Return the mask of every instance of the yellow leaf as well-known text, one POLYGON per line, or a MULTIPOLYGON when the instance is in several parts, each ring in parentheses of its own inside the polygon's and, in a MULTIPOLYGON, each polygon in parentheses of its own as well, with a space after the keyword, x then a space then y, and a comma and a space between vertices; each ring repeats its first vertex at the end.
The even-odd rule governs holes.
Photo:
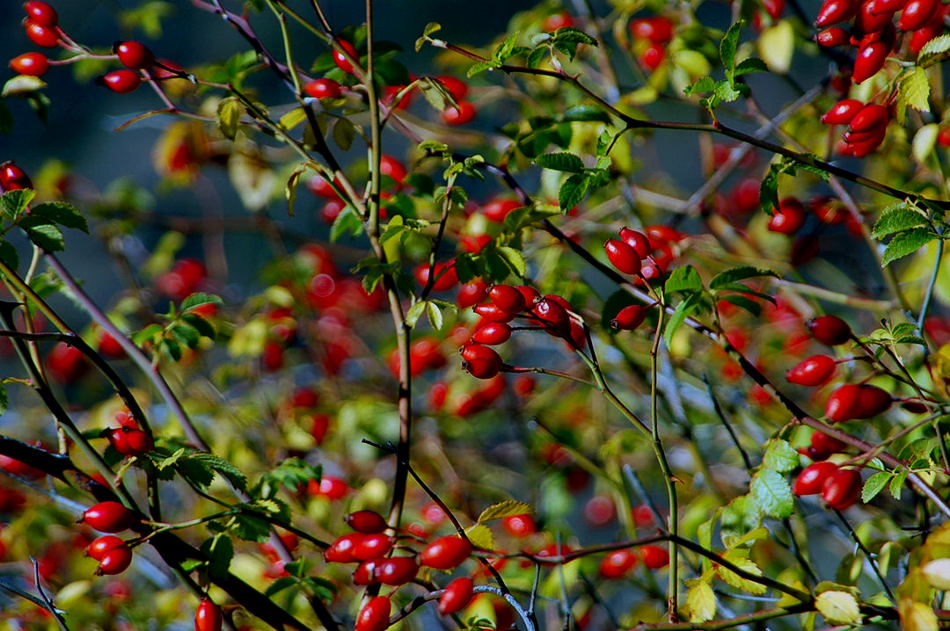
POLYGON ((912 153, 915 159, 919 163, 923 163, 935 148, 940 126, 935 123, 931 123, 923 126, 917 131, 912 142, 912 153))
POLYGON ((218 125, 223 135, 229 139, 233 139, 237 132, 240 122, 241 117, 245 110, 243 104, 235 97, 230 97, 222 99, 218 105, 217 116, 218 125))
POLYGON ((929 584, 935 588, 941 590, 950 590, 950 558, 942 558, 931 561, 922 567, 923 574, 929 584))
POLYGON ((481 524, 476 524, 466 530, 466 534, 473 545, 477 547, 490 550, 494 549, 494 541, 492 532, 488 527, 481 524))
POLYGON ((526 503, 513 500, 507 500, 491 505, 482 511, 477 520, 480 524, 496 519, 533 512, 532 506, 526 503))
POLYGON ((848 592, 832 590, 821 593, 815 601, 816 607, 821 614, 832 624, 858 624, 861 620, 861 616, 857 598, 848 592))
MULTIPOLYGON (((718 566, 717 571, 719 578, 731 586, 749 593, 756 595, 761 595, 766 593, 767 589, 764 585, 742 577, 731 570, 723 566, 718 566)), ((723 558, 731 562, 743 570, 757 576, 761 576, 762 572, 758 566, 748 557, 749 549, 734 549, 724 553, 723 558)))
POLYGON ((762 32, 757 43, 759 55, 765 62, 770 70, 777 73, 784 73, 789 70, 794 52, 794 32, 791 24, 788 20, 783 20, 762 32))
POLYGON ((936 615, 930 607, 923 603, 914 601, 910 599, 902 599, 899 608, 899 612, 901 623, 901 628, 905 631, 938 631, 939 627, 939 623, 936 615))
POLYGON ((689 589, 687 593, 687 605, 691 622, 704 622, 713 619, 716 613, 717 608, 715 595, 710 585, 705 582, 698 582, 689 589))
POLYGON ((306 114, 303 108, 298 107, 289 111, 279 118, 279 122, 280 126, 287 130, 290 130, 306 120, 306 114))

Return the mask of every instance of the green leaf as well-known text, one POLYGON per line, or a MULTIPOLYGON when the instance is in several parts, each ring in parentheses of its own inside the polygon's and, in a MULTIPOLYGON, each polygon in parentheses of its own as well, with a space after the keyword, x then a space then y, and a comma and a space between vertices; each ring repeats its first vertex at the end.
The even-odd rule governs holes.
POLYGON ((889 486, 889 493, 897 500, 901 499, 903 487, 907 477, 909 474, 909 469, 904 468, 894 474, 889 486))
POLYGON ((893 476, 892 472, 882 471, 874 474, 865 481, 862 492, 862 503, 868 503, 885 488, 893 476))
POLYGON ((699 580, 695 584, 690 587, 687 592, 687 604, 690 622, 705 622, 714 618, 717 610, 716 596, 711 586, 705 581, 699 580))
POLYGON ((716 87, 717 83, 711 76, 704 76, 685 88, 684 93, 685 95, 689 96, 700 93, 712 92, 716 87))
POLYGON ((218 126, 222 134, 227 138, 233 140, 237 133, 240 124, 241 116, 245 113, 245 108, 242 102, 236 97, 226 97, 219 102, 217 112, 217 120, 218 126))
MULTIPOLYGON (((724 566, 720 566, 715 570, 719 578, 734 588, 756 595, 764 595, 768 589, 760 583, 742 577, 724 566)), ((750 551, 745 548, 736 548, 726 552, 723 557, 736 565, 741 569, 754 575, 761 576, 762 572, 755 562, 748 558, 750 551)))
POLYGON ((681 291, 701 291, 703 288, 702 279, 696 270, 691 265, 687 265, 674 269, 665 284, 665 292, 670 293, 681 291))
POLYGON ((0 415, 4 414, 7 411, 9 402, 7 390, 4 384, 0 383, 0 415))
POLYGON ((531 505, 521 502, 513 500, 505 500, 485 508, 479 515, 477 522, 484 523, 493 520, 516 515, 529 514, 533 512, 531 505))
POLYGON ((930 92, 930 84, 924 68, 917 66, 902 76, 898 84, 899 94, 897 109, 898 121, 904 123, 907 106, 922 112, 930 112, 929 100, 930 92))
POLYGON ((735 66, 735 59, 738 43, 743 22, 742 20, 732 24, 722 39, 719 46, 720 57, 727 76, 731 78, 734 72, 735 66))
POLYGON ((737 294, 724 294, 717 297, 743 309, 757 317, 761 314, 761 305, 757 302, 743 295, 737 294))
POLYGON ((444 323, 443 315, 440 306, 433 301, 427 301, 426 306, 426 311, 428 319, 433 328, 437 330, 441 330, 444 323))
POLYGON ((34 222, 32 217, 28 216, 20 220, 19 224, 25 231, 28 237, 35 245, 48 252, 53 252, 65 250, 65 241, 62 231, 56 226, 48 222, 47 219, 37 217, 34 222))
POLYGON ((788 517, 792 514, 794 506, 792 493, 788 483, 784 476, 772 470, 766 469, 758 472, 754 475, 750 485, 751 494, 759 508, 768 516, 781 519, 788 517))
POLYGON ((563 115, 563 120, 570 122, 597 122, 610 123, 610 116, 600 108, 592 105, 577 105, 568 108, 563 115))
POLYGON ((542 154, 534 160, 540 167, 548 169, 572 173, 579 173, 583 171, 584 167, 583 161, 577 156, 573 154, 565 152, 560 152, 556 153, 542 154))
POLYGON ((201 335, 199 331, 187 323, 182 322, 173 324, 169 328, 169 332, 177 342, 191 349, 196 349, 200 341, 201 335))
POLYGON ((299 580, 295 577, 291 576, 285 576, 279 578, 269 585, 265 591, 265 595, 270 597, 292 586, 295 586, 299 584, 299 580))
POLYGON ((763 466, 767 469, 782 473, 790 471, 796 468, 799 464, 799 454, 788 442, 782 439, 773 439, 768 442, 765 454, 763 458, 763 466))
POLYGON ((405 317, 406 324, 411 327, 415 326, 419 319, 425 312, 428 301, 420 301, 411 306, 405 317))
POLYGON ((586 174, 582 173, 578 173, 567 178, 562 184, 559 191, 559 206, 565 211, 575 207, 586 197, 589 187, 590 181, 586 174))
POLYGON ((741 62, 736 66, 734 76, 739 76, 752 73, 764 72, 768 72, 768 68, 763 60, 756 58, 747 58, 741 62))
POLYGON ((873 227, 871 236, 878 239, 888 235, 906 230, 915 227, 926 224, 926 217, 911 206, 905 202, 886 208, 882 211, 881 215, 873 227))
POLYGON ((223 303, 221 298, 213 294, 197 292, 191 294, 185 298, 180 307, 180 311, 186 311, 209 304, 222 305, 223 303))
POLYGON ((229 480, 232 485, 239 489, 244 489, 246 485, 246 477, 239 469, 222 458, 206 452, 194 452, 180 459, 179 466, 191 467, 193 465, 195 471, 202 471, 201 479, 206 481, 205 486, 210 485, 215 473, 219 473, 229 480))
POLYGON ((237 537, 243 540, 254 541, 261 543, 268 541, 270 533, 270 529, 269 524, 265 520, 253 515, 243 513, 234 517, 230 528, 232 533, 237 537))
POLYGON ((30 215, 45 218, 62 226, 67 228, 78 229, 88 234, 89 230, 87 220, 75 206, 65 202, 47 202, 35 206, 30 210, 30 215))
POLYGON ((192 313, 185 313, 181 315, 181 320, 185 322, 198 331, 200 335, 207 337, 213 340, 218 335, 213 325, 203 317, 192 313))
POLYGON ((566 42, 579 43, 596 46, 598 45, 598 41, 593 37, 582 31, 574 27, 563 27, 556 30, 553 37, 553 41, 558 42, 566 42))
POLYGON ((19 256, 16 249, 12 244, 5 240, 1 240, 0 243, 0 260, 14 271, 18 270, 19 262, 19 256))
POLYGON ((35 196, 35 191, 31 189, 18 189, 4 193, 0 198, 0 210, 5 215, 12 220, 16 220, 25 210, 28 205, 35 196))
POLYGON ((507 246, 497 248, 497 251, 514 273, 520 278, 524 278, 527 272, 526 263, 521 252, 515 248, 507 246))
POLYGON ((221 577, 226 575, 234 555, 234 550, 233 543, 230 536, 224 533, 220 533, 204 541, 200 547, 201 552, 210 558, 208 566, 209 574, 213 577, 221 577))
POLYGON ((695 292, 687 295, 685 299, 677 306, 673 314, 667 323, 664 333, 664 338, 668 346, 670 346, 674 335, 678 329, 689 316, 695 311, 703 305, 703 294, 700 292, 695 292))
POLYGON ((720 289, 735 282, 749 278, 770 276, 773 277, 779 277, 774 271, 748 266, 743 266, 732 268, 719 273, 712 278, 709 285, 712 290, 720 289))
POLYGON ((928 41, 921 49, 918 55, 918 65, 922 65, 921 62, 927 58, 947 52, 950 48, 950 35, 944 34, 928 41))
POLYGON ((337 241, 340 237, 348 234, 353 237, 357 236, 362 233, 363 227, 361 221, 354 210, 350 206, 346 206, 335 219, 330 231, 330 240, 333 242, 337 241))
POLYGON ((489 69, 497 68, 501 65, 492 60, 482 62, 478 62, 474 64, 467 70, 466 75, 469 79, 489 69))
POLYGON ((344 151, 348 151, 352 145, 358 130, 354 123, 347 119, 336 119, 336 121, 333 126, 332 134, 335 142, 340 149, 344 151))
POLYGON ((896 260, 913 253, 937 237, 930 228, 917 227, 894 235, 888 244, 882 256, 882 267, 887 265, 896 260))

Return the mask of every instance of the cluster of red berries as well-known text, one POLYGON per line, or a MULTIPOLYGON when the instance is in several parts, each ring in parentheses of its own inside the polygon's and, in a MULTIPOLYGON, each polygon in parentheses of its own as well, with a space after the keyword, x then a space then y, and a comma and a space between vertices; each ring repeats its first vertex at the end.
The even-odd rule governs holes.
POLYGON ((140 428, 137 422, 128 411, 120 411, 114 416, 121 426, 104 430, 104 434, 108 439, 111 446, 120 454, 126 456, 136 456, 154 450, 154 442, 150 435, 140 428))
POLYGON ((879 104, 865 104, 855 99, 845 99, 836 104, 822 116, 821 122, 827 125, 848 125, 847 129, 842 137, 838 150, 841 155, 859 157, 865 157, 879 147, 885 138, 890 116, 888 108, 879 104))
POLYGON ((634 41, 634 47, 640 63, 651 72, 657 69, 666 57, 666 46, 673 38, 673 26, 670 20, 661 16, 656 16, 645 18, 640 18, 630 21, 629 29, 634 41))
POLYGON ((794 495, 800 496, 821 494, 822 499, 830 506, 838 510, 843 510, 853 505, 857 500, 861 490, 862 482, 860 473, 857 469, 843 468, 830 461, 819 461, 810 465, 801 471, 797 477, 793 486, 794 495))
POLYGON ((816 40, 820 46, 831 47, 849 44, 858 48, 851 79, 859 84, 873 76, 884 66, 887 58, 898 43, 898 30, 911 34, 906 44, 908 51, 915 55, 931 40, 943 33, 945 8, 940 0, 825 0, 815 21, 815 27, 826 29, 817 34, 816 40), (851 22, 850 31, 840 26, 831 26, 844 22, 851 22), (895 26, 893 19, 899 11, 900 15, 895 26))
MULTIPOLYGON (((132 548, 120 538, 110 534, 99 537, 91 542, 86 549, 86 554, 99 562, 97 574, 102 575, 114 575, 122 572, 130 566, 132 558, 132 548)), ((123 531, 131 527, 137 520, 135 513, 120 503, 113 501, 105 501, 91 507, 84 512, 80 521, 99 531, 109 533, 115 533, 123 531)))
POLYGON ((675 245, 684 239, 686 235, 668 226, 656 225, 647 227, 643 233, 625 226, 619 232, 619 239, 610 239, 605 242, 604 247, 609 261, 619 271, 625 274, 638 277, 636 282, 652 281, 660 278, 667 270, 676 257, 675 245))
POLYGON ((204 264, 196 259, 190 258, 185 258, 177 261, 170 270, 161 274, 156 280, 156 286, 162 293, 176 301, 181 301, 202 288, 207 278, 207 270, 204 264))
MULTIPOLYGON (((339 180, 332 185, 326 178, 319 175, 315 175, 306 181, 307 188, 314 194, 327 199, 320 211, 321 220, 331 225, 346 207, 346 203, 340 196, 336 190, 343 190, 339 180)), ((397 191, 401 189, 407 174, 407 170, 404 164, 394 156, 383 154, 380 160, 380 173, 392 179, 395 183, 395 187, 397 191)), ((384 201, 392 198, 392 191, 382 191, 380 197, 384 201)), ((388 213, 384 204, 380 209, 380 217, 385 219, 388 213)))
POLYGON ((660 569, 669 565, 669 555, 668 550, 660 546, 652 545, 646 545, 633 550, 627 548, 610 552, 603 557, 599 566, 599 571, 601 576, 608 579, 618 579, 623 577, 636 567, 642 559, 644 566, 652 570, 660 569))
POLYGON ((452 96, 455 101, 455 105, 450 105, 445 108, 441 115, 443 122, 449 125, 457 126, 466 124, 472 121, 476 115, 476 109, 473 103, 466 99, 469 91, 469 86, 463 81, 457 78, 450 76, 439 76, 437 78, 443 86, 452 96))

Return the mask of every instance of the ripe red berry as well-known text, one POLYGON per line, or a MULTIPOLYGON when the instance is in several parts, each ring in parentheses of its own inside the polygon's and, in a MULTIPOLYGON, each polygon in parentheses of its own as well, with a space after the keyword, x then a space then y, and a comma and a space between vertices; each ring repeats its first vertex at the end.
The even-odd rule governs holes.
POLYGON ((930 21, 941 6, 940 0, 910 0, 904 5, 898 22, 898 26, 901 30, 908 31, 913 31, 922 28, 930 21))
POLYGON ((673 29, 672 24, 667 18, 656 16, 658 17, 640 18, 632 21, 629 28, 631 33, 634 38, 648 40, 654 43, 664 43, 669 42, 672 38, 672 33, 673 29))
POLYGON ((652 247, 646 235, 640 231, 634 230, 628 227, 624 227, 619 232, 620 239, 634 249, 641 259, 650 255, 652 247))
MULTIPOLYGON (((353 64, 338 50, 334 48, 332 55, 334 62, 341 71, 348 73, 353 73, 354 69, 353 64)), ((357 50, 348 40, 338 39, 337 43, 339 47, 346 51, 352 59, 358 61, 359 57, 357 50)))
POLYGON ((816 42, 821 46, 826 47, 833 47, 840 46, 846 43, 848 39, 848 35, 846 30, 840 27, 832 27, 819 32, 815 37, 816 42))
POLYGON ((472 599, 474 584, 471 578, 465 577, 459 577, 450 582, 446 587, 442 596, 440 597, 438 605, 438 611, 441 616, 450 615, 458 612, 465 608, 472 599))
POLYGON ((837 453, 847 448, 847 443, 832 437, 820 431, 815 431, 811 437, 811 443, 812 453, 816 456, 815 460, 822 460, 834 453, 837 453))
POLYGON ((223 624, 223 617, 219 607, 209 599, 206 598, 201 600, 196 610, 194 626, 196 631, 221 631, 223 624))
POLYGON ((419 565, 413 557, 394 557, 382 560, 377 560, 374 570, 374 578, 380 583, 393 586, 402 585, 409 583, 414 579, 419 569, 419 565))
POLYGON ((49 67, 49 62, 47 57, 41 53, 35 52, 29 52, 20 55, 10 60, 9 65, 14 71, 22 75, 37 76, 41 76, 46 73, 49 67))
POLYGON ((39 23, 27 20, 24 24, 25 31, 27 36, 32 42, 38 46, 48 48, 56 47, 59 43, 59 37, 56 31, 52 28, 39 23))
POLYGON ((592 526, 597 527, 602 527, 607 525, 615 519, 616 515, 616 509, 612 500, 608 497, 601 495, 595 495, 585 504, 583 513, 586 521, 592 526))
POLYGON ((649 307, 644 305, 630 305, 620 310, 616 316, 610 321, 610 325, 613 329, 622 330, 633 330, 639 327, 645 319, 648 311, 649 307))
POLYGON ((823 384, 830 380, 834 375, 836 371, 836 363, 834 359, 826 355, 814 355, 804 359, 786 373, 786 379, 791 383, 808 387, 815 387, 823 384))
POLYGON ((604 556, 599 565, 599 571, 601 576, 608 579, 615 579, 623 577, 629 571, 636 566, 638 559, 637 555, 627 549, 613 551, 604 556))
POLYGON ((58 24, 58 15, 55 9, 49 3, 33 0, 24 3, 23 7, 27 15, 28 20, 35 23, 50 28, 55 28, 58 24))
POLYGON ((804 224, 806 217, 804 207, 799 200, 790 197, 781 200, 778 208, 773 211, 773 215, 768 224, 768 230, 788 235, 792 235, 799 231, 804 224))
POLYGON ((361 510, 349 514, 346 518, 346 522, 349 527, 358 532, 368 534, 381 533, 388 527, 385 519, 377 512, 370 510, 361 510))
POLYGON ((128 68, 133 69, 145 69, 155 65, 155 57, 149 48, 137 41, 126 41, 124 42, 116 42, 113 47, 114 52, 116 53, 120 62, 128 68))
POLYGON ((0 164, 0 186, 5 191, 28 188, 33 188, 32 181, 23 169, 18 166, 12 161, 7 161, 0 164))
POLYGON ((384 596, 378 596, 371 599, 363 608, 358 615, 355 626, 355 631, 381 631, 388 626, 391 607, 391 602, 389 598, 384 596))
POLYGON ((340 537, 331 544, 324 552, 324 559, 329 563, 351 563, 357 561, 354 552, 356 546, 360 544, 365 536, 363 533, 356 532, 347 534, 340 537))
POLYGON ((360 563, 360 564, 354 572, 352 576, 354 584, 359 585, 366 585, 377 584, 378 582, 375 577, 375 568, 378 561, 383 559, 371 559, 360 563))
POLYGON ((458 566, 468 558, 472 551, 472 545, 466 540, 456 535, 450 535, 436 539, 425 548, 420 555, 420 561, 422 565, 442 570, 450 570, 458 566))
POLYGON ((420 286, 425 287, 429 280, 430 274, 430 270, 434 268, 434 273, 436 278, 431 289, 435 291, 445 291, 450 289, 458 283, 458 277, 453 260, 448 262, 436 263, 431 269, 428 263, 423 263, 417 266, 415 270, 415 276, 416 280, 420 286))
POLYGON ((669 554, 667 549, 663 547, 652 545, 641 546, 639 550, 640 555, 644 562, 645 566, 651 569, 659 569, 669 565, 669 554))
POLYGON ((390 552, 394 544, 394 539, 386 535, 378 533, 364 535, 353 548, 353 557, 357 560, 364 561, 384 557, 390 552))
POLYGON ((383 154, 380 158, 380 173, 393 179, 399 187, 401 186, 407 174, 406 168, 400 160, 391 155, 383 154))
POLYGON ((136 71, 125 69, 111 72, 99 77, 98 82, 114 92, 122 94, 129 93, 137 89, 142 81, 141 77, 136 71))
POLYGON ((873 132, 887 125, 889 118, 888 108, 879 104, 867 104, 856 113, 849 123, 849 132, 853 134, 857 134, 865 132, 873 132))
POLYGON ((844 510, 854 504, 858 499, 862 485, 861 477, 859 471, 855 469, 839 469, 829 475, 824 481, 821 492, 823 500, 836 510, 844 510))
POLYGON ((124 543, 108 549, 102 554, 96 573, 100 575, 116 575, 126 570, 131 563, 133 555, 132 550, 124 543))
POLYGON ((547 296, 534 304, 531 311, 550 334, 563 337, 570 334, 570 317, 567 311, 557 302, 547 296))
POLYGON ((656 43, 652 43, 639 55, 639 60, 644 67, 651 72, 657 69, 662 63, 666 56, 666 48, 662 44, 656 43))
POLYGON ((521 515, 508 516, 502 519, 502 526, 511 536, 519 538, 526 537, 536 532, 536 525, 533 517, 529 514, 523 514, 521 515))
POLYGON ((310 81, 304 85, 304 92, 310 96, 318 99, 331 98, 339 98, 342 94, 342 89, 339 83, 331 79, 322 78, 310 81))
POLYGON ((487 321, 498 322, 508 322, 512 320, 516 314, 503 310, 493 303, 485 303, 474 306, 473 311, 487 321))
POLYGON ((855 99, 846 99, 838 102, 821 117, 821 122, 827 125, 838 125, 850 123, 857 113, 865 106, 862 102, 855 99))
POLYGON ((102 559, 103 555, 112 548, 119 546, 125 545, 125 542, 120 538, 114 535, 104 535, 93 540, 86 548, 86 555, 98 561, 102 559))
POLYGON ((516 287, 508 285, 493 285, 489 291, 489 297, 494 304, 502 310, 514 314, 521 312, 526 307, 526 301, 520 290, 516 287))
POLYGON ((459 307, 463 309, 481 302, 487 298, 487 292, 488 288, 487 283, 480 279, 475 279, 470 282, 461 285, 456 298, 459 307))
POLYGON ((135 513, 117 501, 105 501, 91 507, 84 512, 81 521, 99 531, 113 533, 128 529, 135 521, 135 513))
POLYGON ((512 211, 523 206, 520 202, 512 199, 495 199, 485 204, 480 212, 490 221, 499 222, 503 222, 507 215, 512 211))
POLYGON ((852 74, 852 80, 855 84, 859 84, 875 75, 883 67, 891 47, 886 41, 878 40, 863 45, 858 51, 854 64, 854 68, 852 74))
POLYGON ((476 115, 476 108, 472 102, 465 100, 457 100, 456 105, 450 105, 443 110, 441 114, 441 118, 447 125, 458 126, 466 124, 472 121, 476 115))
POLYGON ((497 352, 487 346, 471 343, 462 347, 461 353, 463 361, 463 368, 475 377, 481 379, 489 379, 497 375, 501 370, 504 364, 497 352))
POLYGON ((813 319, 806 322, 806 326, 814 338, 821 343, 831 346, 840 345, 850 340, 853 335, 850 327, 844 320, 837 316, 831 315, 825 315, 813 319))
POLYGON ((830 462, 823 461, 811 464, 800 472, 796 478, 792 489, 794 494, 798 496, 813 495, 821 492, 826 479, 832 474, 838 470, 838 466, 830 462))
POLYGON ((855 418, 862 419, 868 419, 883 413, 891 407, 893 399, 889 393, 885 390, 876 386, 865 384, 859 385, 858 402, 855 418))
POLYGON ((472 336, 472 341, 477 343, 491 346, 501 344, 510 339, 512 333, 511 328, 508 324, 501 322, 491 322, 489 321, 479 327, 472 336))
POLYGON ((639 273, 641 269, 641 259, 635 249, 623 241, 615 239, 610 239, 605 242, 604 246, 608 259, 614 267, 623 273, 631 275, 635 275, 639 273))
POLYGON ((825 0, 814 23, 816 27, 820 28, 851 19, 856 14, 860 4, 859 0, 825 0))

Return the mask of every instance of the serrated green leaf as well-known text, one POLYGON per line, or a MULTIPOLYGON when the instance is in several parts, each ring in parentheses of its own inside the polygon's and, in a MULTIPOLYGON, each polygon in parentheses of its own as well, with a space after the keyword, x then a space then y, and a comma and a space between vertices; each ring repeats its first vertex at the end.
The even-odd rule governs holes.
POLYGON ((201 335, 212 339, 216 338, 217 333, 213 325, 203 317, 199 315, 191 313, 185 313, 181 315, 181 319, 198 331, 201 335))
POLYGON ((565 152, 543 154, 537 157, 535 161, 540 167, 553 170, 572 173, 579 173, 583 171, 584 167, 583 161, 577 156, 573 154, 565 152))
POLYGON ((743 309, 755 316, 759 316, 762 310, 761 305, 757 302, 743 295, 737 294, 725 294, 718 296, 718 298, 743 309))
POLYGON ((937 237, 930 228, 918 227, 894 235, 886 247, 882 256, 882 267, 887 265, 894 261, 911 254, 915 252, 937 237))
POLYGON ((194 452, 186 457, 183 461, 192 462, 198 462, 212 471, 220 474, 226 478, 232 485, 239 489, 245 489, 247 480, 245 474, 232 464, 220 457, 206 452, 194 452))
POLYGON ((505 500, 485 508, 479 515, 477 522, 484 523, 493 520, 516 515, 529 514, 533 512, 532 506, 526 503, 513 500, 505 500))
POLYGON ((907 106, 922 112, 930 112, 929 98, 930 94, 930 85, 923 67, 916 66, 904 75, 898 83, 899 93, 897 110, 899 122, 904 122, 907 106))
POLYGON ((182 311, 186 311, 209 304, 222 305, 223 303, 222 299, 216 295, 208 293, 197 292, 191 294, 185 298, 181 304, 180 309, 182 311))
POLYGON ((902 469, 894 474, 889 486, 889 492, 896 500, 900 500, 902 495, 904 484, 909 473, 909 469, 902 469))
POLYGON ((927 220, 925 216, 906 203, 902 203, 884 209, 872 230, 872 237, 879 239, 885 236, 925 224, 927 220))
POLYGON ((741 20, 732 24, 722 39, 719 46, 720 58, 726 72, 727 77, 732 76, 735 68, 735 57, 741 30, 743 23, 741 20))
POLYGON ((562 184, 559 190, 559 206, 566 211, 576 206, 586 197, 589 187, 590 181, 585 173, 578 173, 567 178, 562 184))
POLYGON ((0 260, 14 271, 18 270, 19 264, 19 256, 16 249, 12 244, 5 240, 1 240, 0 243, 0 260))
POLYGON ((87 220, 75 206, 66 202, 46 202, 32 207, 30 212, 31 216, 43 217, 60 225, 67 228, 78 229, 88 234, 89 230, 87 220))
POLYGON ((767 469, 758 472, 754 475, 750 485, 751 494, 762 512, 771 517, 782 519, 791 515, 794 507, 791 489, 785 477, 774 471, 767 469))
POLYGON ((700 93, 711 92, 716 88, 717 83, 711 76, 704 76, 699 79, 684 89, 684 94, 688 96, 700 93))
POLYGON ((201 552, 209 557, 208 569, 209 573, 212 577, 221 577, 226 575, 234 555, 234 550, 233 543, 229 535, 223 533, 219 533, 203 542, 200 548, 201 552))
POLYGON ((696 270, 690 264, 674 269, 664 286, 666 292, 671 293, 681 291, 701 291, 703 288, 702 279, 696 270))
POLYGON ((491 60, 482 62, 478 62, 474 64, 467 70, 466 75, 469 79, 489 69, 493 69, 501 65, 491 60))
POLYGON ((702 292, 695 292, 687 295, 682 302, 678 304, 673 314, 667 323, 664 332, 664 338, 668 346, 672 344, 672 339, 676 332, 686 319, 688 317, 702 305, 703 297, 702 292))
POLYGON ((754 57, 745 59, 736 66, 734 76, 739 76, 752 73, 764 72, 768 72, 768 68, 763 60, 754 57))
POLYGON ((36 193, 31 189, 18 189, 6 192, 0 197, 0 210, 5 215, 12 220, 16 220, 25 210, 28 205, 34 198, 36 193))
POLYGON ((349 234, 352 238, 362 233, 363 228, 362 223, 354 210, 350 206, 346 206, 335 219, 330 231, 330 239, 333 243, 343 236, 349 234))
POLYGON ((861 498, 863 503, 868 503, 887 486, 893 476, 891 472, 882 471, 874 474, 867 479, 864 484, 861 498))
POLYGON ((750 278, 770 276, 773 277, 779 277, 774 271, 758 268, 751 266, 742 266, 740 267, 732 268, 716 274, 711 280, 709 284, 710 289, 716 290, 741 280, 750 278))
POLYGON ((230 532, 240 539, 248 541, 255 541, 259 543, 264 543, 269 539, 270 531, 269 524, 264 520, 256 516, 243 513, 234 517, 230 526, 230 532))
POLYGON ((772 439, 767 443, 766 452, 763 458, 763 466, 768 469, 781 473, 785 473, 794 469, 799 465, 799 454, 788 442, 782 439, 772 439))
POLYGON ((168 331, 177 342, 191 349, 197 348, 201 337, 200 332, 195 328, 189 324, 182 322, 173 324, 169 327, 168 331))
POLYGON ((926 58, 944 53, 950 50, 950 35, 944 34, 928 41, 921 49, 918 55, 918 66, 926 58))
POLYGON ((49 223, 47 219, 39 217, 35 218, 28 216, 20 220, 19 224, 25 231, 28 237, 35 245, 48 252, 55 252, 65 250, 65 241, 63 233, 56 225, 49 223))
POLYGON ((480 523, 472 526, 465 531, 468 538, 475 547, 489 550, 494 549, 494 540, 492 532, 490 528, 480 523))
MULTIPOLYGON (((724 566, 720 565, 716 570, 718 577, 726 583, 735 588, 754 595, 763 595, 768 590, 765 586, 757 582, 742 577, 724 566)), ((723 557, 745 571, 756 576, 761 576, 762 572, 755 562, 748 558, 749 548, 735 548, 724 553, 723 557)))

